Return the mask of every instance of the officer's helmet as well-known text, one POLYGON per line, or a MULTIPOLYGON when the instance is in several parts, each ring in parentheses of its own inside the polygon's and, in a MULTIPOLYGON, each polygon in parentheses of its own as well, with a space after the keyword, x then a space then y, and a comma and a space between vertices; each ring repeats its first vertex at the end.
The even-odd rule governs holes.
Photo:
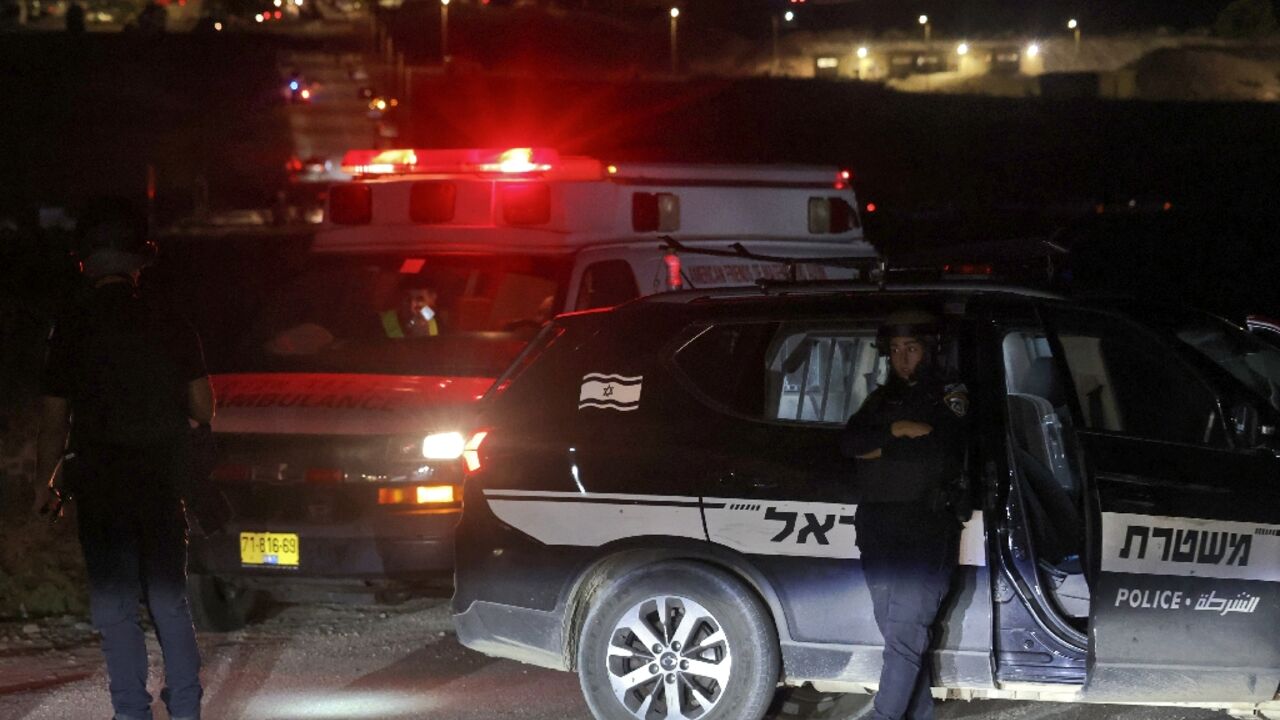
POLYGON ((937 316, 924 310, 910 308, 894 311, 888 315, 877 330, 877 348, 881 355, 887 355, 892 337, 910 337, 919 340, 925 349, 927 358, 933 358, 939 353, 941 342, 941 325, 937 316))
POLYGON ((156 245, 149 237, 146 218, 135 204, 122 198, 105 198, 93 202, 81 213, 76 225, 77 251, 82 272, 90 278, 130 274, 154 263, 157 253, 156 245))

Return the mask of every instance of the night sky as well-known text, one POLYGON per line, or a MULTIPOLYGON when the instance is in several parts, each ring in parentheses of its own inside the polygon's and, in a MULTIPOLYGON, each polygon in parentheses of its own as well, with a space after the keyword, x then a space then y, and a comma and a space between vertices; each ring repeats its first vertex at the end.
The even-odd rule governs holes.
POLYGON ((934 31, 941 36, 980 36, 1007 33, 1044 35, 1053 32, 1066 32, 1065 24, 1068 18, 1078 18, 1084 31, 1110 34, 1154 29, 1161 26, 1177 31, 1209 27, 1230 0, 809 0, 802 6, 781 0, 676 0, 692 12, 706 12, 727 20, 735 15, 756 15, 796 8, 801 12, 801 23, 821 28, 854 27, 882 32, 894 28, 907 31, 917 30, 917 16, 927 13, 934 22, 934 31))

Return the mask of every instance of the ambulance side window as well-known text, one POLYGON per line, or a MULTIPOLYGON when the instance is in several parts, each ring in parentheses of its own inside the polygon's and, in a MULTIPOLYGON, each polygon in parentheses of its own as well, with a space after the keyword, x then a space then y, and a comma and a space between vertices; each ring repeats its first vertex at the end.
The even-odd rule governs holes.
POLYGON ((581 310, 615 306, 639 297, 640 293, 634 274, 628 262, 620 259, 595 262, 585 268, 580 281, 574 309, 581 310))
POLYGON ((874 328, 851 328, 842 330, 797 330, 786 334, 775 347, 769 362, 769 389, 767 415, 770 419, 821 424, 844 424, 858 409, 869 393, 883 381, 887 365, 880 356, 875 346, 874 328))
POLYGON ((1225 445, 1225 432, 1221 423, 1216 395, 1196 373, 1138 325, 1100 313, 1076 310, 1061 310, 1054 314, 1056 329, 1075 388, 1084 428, 1176 443, 1225 445))

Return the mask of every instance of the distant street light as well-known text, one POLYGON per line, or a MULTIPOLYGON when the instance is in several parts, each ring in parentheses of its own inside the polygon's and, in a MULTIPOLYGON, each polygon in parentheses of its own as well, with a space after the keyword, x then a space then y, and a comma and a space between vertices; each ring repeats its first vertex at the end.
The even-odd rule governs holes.
POLYGON ((1032 43, 1027 46, 1026 50, 1026 54, 1028 58, 1034 59, 1039 56, 1040 50, 1039 44, 1032 43))
POLYGON ((924 39, 927 46, 931 41, 931 25, 928 15, 921 14, 918 19, 919 24, 924 28, 924 39))
POLYGON ((785 22, 790 23, 794 21, 796 16, 793 11, 788 10, 784 14, 784 18, 785 22))
POLYGON ((869 49, 864 46, 857 48, 856 54, 859 59, 866 59, 869 54, 869 49))
POLYGON ((450 0, 440 0, 441 6, 441 52, 442 64, 447 64, 449 55, 448 48, 448 11, 450 0))
POLYGON ((969 45, 963 42, 958 45, 957 50, 957 55, 963 56, 967 55, 969 51, 969 45))
POLYGON ((1069 20, 1067 25, 1068 29, 1073 31, 1074 39, 1075 53, 1078 55, 1080 51, 1081 43, 1081 30, 1076 19, 1073 18, 1069 20))
POLYGON ((681 11, 676 7, 670 8, 670 35, 671 71, 674 75, 678 70, 678 19, 681 11))

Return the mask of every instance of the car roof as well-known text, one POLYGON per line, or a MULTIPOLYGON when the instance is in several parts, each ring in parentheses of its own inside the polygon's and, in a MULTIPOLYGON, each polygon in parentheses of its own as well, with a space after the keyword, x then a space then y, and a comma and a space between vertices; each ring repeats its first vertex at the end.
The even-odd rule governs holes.
POLYGON ((891 283, 883 285, 852 281, 788 282, 766 282, 753 286, 683 290, 651 295, 635 301, 642 304, 670 304, 711 303, 756 298, 762 299, 788 297, 830 298, 846 298, 852 294, 873 297, 895 298, 903 295, 976 296, 980 295, 1053 300, 1068 300, 1065 296, 1047 291, 1018 286, 977 282, 891 283))

